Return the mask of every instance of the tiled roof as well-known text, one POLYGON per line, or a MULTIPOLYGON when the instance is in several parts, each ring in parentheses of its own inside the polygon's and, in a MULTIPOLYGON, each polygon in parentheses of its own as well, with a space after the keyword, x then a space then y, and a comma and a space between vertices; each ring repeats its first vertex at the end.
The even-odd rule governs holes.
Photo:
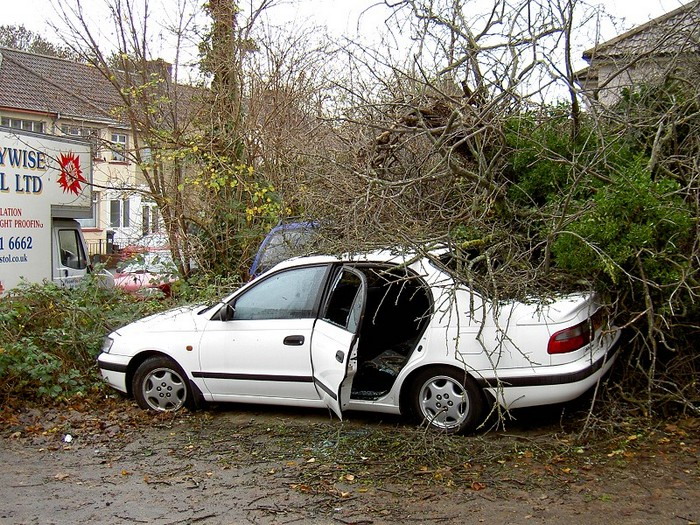
POLYGON ((111 111, 122 103, 117 91, 100 73, 97 69, 89 65, 58 58, 30 53, 6 48, 0 48, 0 107, 54 114, 71 118, 101 121, 115 121, 111 111))
POLYGON ((693 0, 679 8, 654 19, 614 38, 599 44, 583 53, 583 58, 589 62, 597 57, 610 57, 637 56, 647 53, 651 55, 663 55, 676 54, 680 52, 700 53, 700 0, 693 0))

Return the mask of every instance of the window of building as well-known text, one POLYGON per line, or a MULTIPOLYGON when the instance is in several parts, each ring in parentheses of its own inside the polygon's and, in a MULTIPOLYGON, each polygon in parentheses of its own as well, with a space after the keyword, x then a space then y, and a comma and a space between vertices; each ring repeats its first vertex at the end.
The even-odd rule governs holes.
POLYGON ((78 126, 73 126, 65 124, 61 126, 61 131, 66 135, 88 139, 90 141, 93 158, 100 158, 100 140, 99 129, 97 128, 78 126))
POLYGON ((44 122, 39 120, 33 120, 23 119, 8 117, 2 117, 0 120, 0 125, 13 128, 18 129, 29 131, 39 132, 44 133, 44 122))
POLYGON ((144 235, 151 233, 155 233, 160 231, 160 218, 157 207, 152 204, 147 204, 142 207, 142 231, 144 235))
POLYGON ((111 159, 113 161, 124 162, 126 161, 127 139, 127 135, 122 133, 111 133, 111 148, 112 152, 111 159))
POLYGON ((123 199, 114 199, 110 201, 110 226, 115 228, 122 227, 130 227, 130 221, 129 213, 130 209, 128 197, 123 199))
POLYGON ((92 197, 92 217, 87 219, 78 219, 78 223, 84 228, 94 228, 98 227, 99 221, 99 214, 100 192, 93 192, 92 197))

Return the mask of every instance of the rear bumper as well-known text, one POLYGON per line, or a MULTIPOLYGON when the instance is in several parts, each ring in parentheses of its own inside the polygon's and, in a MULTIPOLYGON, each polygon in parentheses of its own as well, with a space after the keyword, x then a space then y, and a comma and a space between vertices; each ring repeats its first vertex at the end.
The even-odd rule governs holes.
POLYGON ((492 378, 483 378, 477 379, 477 383, 494 397, 505 408, 517 408, 559 403, 572 400, 580 396, 597 383, 607 372, 617 358, 620 336, 619 331, 615 336, 607 351, 599 353, 595 360, 582 360, 568 364, 529 370, 527 375, 515 375, 492 378))

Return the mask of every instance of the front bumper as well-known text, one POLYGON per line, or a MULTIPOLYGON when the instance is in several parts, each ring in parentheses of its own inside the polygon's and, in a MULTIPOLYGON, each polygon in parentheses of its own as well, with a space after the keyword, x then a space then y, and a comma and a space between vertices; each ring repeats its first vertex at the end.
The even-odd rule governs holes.
POLYGON ((97 363, 101 374, 104 380, 112 387, 122 392, 127 393, 126 378, 130 357, 111 354, 102 353, 98 356, 97 363))

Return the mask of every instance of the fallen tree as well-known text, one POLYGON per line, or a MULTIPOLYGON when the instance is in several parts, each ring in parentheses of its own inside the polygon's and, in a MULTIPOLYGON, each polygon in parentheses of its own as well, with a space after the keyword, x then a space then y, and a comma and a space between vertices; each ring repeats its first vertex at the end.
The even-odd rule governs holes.
POLYGON ((460 260, 455 276, 490 296, 495 302, 580 289, 597 290, 605 299, 614 324, 630 331, 630 343, 625 346, 618 385, 621 396, 647 414, 670 408, 699 412, 700 390, 697 379, 700 360, 693 341, 700 330, 698 219, 700 215, 699 166, 700 94, 683 75, 687 71, 672 69, 652 86, 640 85, 626 92, 617 106, 581 111, 582 94, 574 82, 570 48, 576 3, 494 2, 492 11, 466 19, 467 2, 430 2, 407 0, 395 3, 392 22, 404 32, 410 29, 417 44, 406 63, 391 62, 384 53, 348 44, 352 83, 345 86, 345 99, 351 102, 331 117, 338 142, 347 146, 338 152, 328 151, 309 162, 302 190, 293 199, 322 223, 334 225, 326 247, 342 251, 399 245, 420 250, 440 243, 452 246, 460 260), (569 102, 547 103, 542 86, 560 85, 569 102))

